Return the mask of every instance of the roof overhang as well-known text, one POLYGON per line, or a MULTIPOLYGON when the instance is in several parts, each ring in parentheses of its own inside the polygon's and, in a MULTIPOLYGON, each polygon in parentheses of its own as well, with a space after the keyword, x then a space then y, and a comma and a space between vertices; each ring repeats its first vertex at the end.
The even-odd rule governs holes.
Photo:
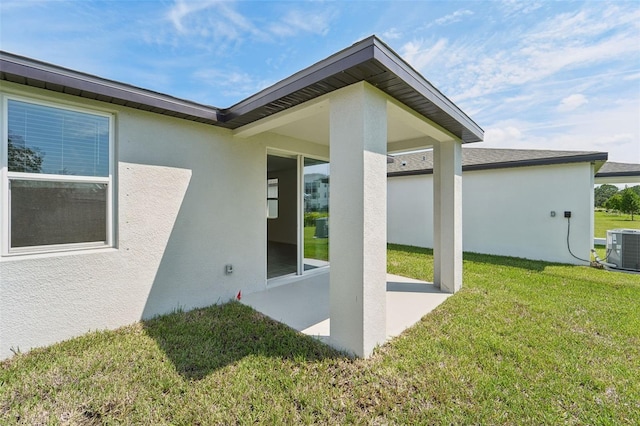
POLYGON ((372 36, 353 45, 301 71, 225 110, 224 126, 235 129, 312 100, 349 85, 364 81, 385 93, 395 100, 397 105, 406 107, 460 139, 463 143, 478 142, 483 139, 483 130, 459 108, 380 40, 372 36))
POLYGON ((482 141, 484 131, 460 109, 379 39, 373 35, 271 86, 229 108, 222 109, 197 103, 68 69, 0 51, 0 79, 12 82, 68 94, 232 129, 237 129, 319 98, 334 91, 358 82, 365 82, 384 92, 392 99, 396 108, 404 109, 465 143, 482 141))
POLYGON ((595 176, 595 184, 612 184, 635 183, 640 183, 640 164, 626 163, 607 162, 598 172, 595 176))
MULTIPOLYGON (((491 149, 479 148, 463 149, 462 172, 525 167, 580 163, 593 163, 595 173, 605 164, 609 154, 605 152, 580 152, 558 151, 554 155, 554 151, 528 150, 532 154, 528 157, 522 155, 526 150, 511 150, 505 149, 499 150, 507 154, 511 151, 519 155, 510 160, 494 161, 478 160, 478 155, 466 155, 482 153, 491 149), (544 156, 536 156, 542 152, 544 156)), ((427 175, 433 173, 431 152, 427 152, 395 157, 392 170, 388 172, 388 177, 420 175, 427 175), (402 168, 403 158, 410 158, 416 156, 425 158, 426 167, 411 166, 406 170, 399 170, 402 168)))
POLYGON ((11 82, 114 104, 209 124, 217 124, 220 119, 220 109, 177 98, 171 96, 64 68, 28 58, 0 51, 0 79, 11 82))

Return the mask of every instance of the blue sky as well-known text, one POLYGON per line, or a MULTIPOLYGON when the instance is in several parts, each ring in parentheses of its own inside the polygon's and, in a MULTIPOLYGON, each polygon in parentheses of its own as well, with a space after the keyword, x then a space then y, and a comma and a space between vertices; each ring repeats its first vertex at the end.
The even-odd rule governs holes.
POLYGON ((636 1, 490 1, 369 2, 297 1, 59 1, 1 0, 0 5, 0 49, 115 80, 218 107, 228 107, 250 95, 370 35, 378 36, 485 129, 485 142, 473 145, 480 147, 608 151, 610 161, 640 163, 640 2, 636 1))

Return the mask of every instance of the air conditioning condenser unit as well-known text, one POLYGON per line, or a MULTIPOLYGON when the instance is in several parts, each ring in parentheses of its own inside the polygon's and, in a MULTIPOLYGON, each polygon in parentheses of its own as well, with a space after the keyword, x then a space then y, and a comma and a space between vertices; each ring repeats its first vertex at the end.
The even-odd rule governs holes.
POLYGON ((616 265, 615 269, 620 269, 640 272, 640 230, 628 229, 607 230, 607 263, 616 265))

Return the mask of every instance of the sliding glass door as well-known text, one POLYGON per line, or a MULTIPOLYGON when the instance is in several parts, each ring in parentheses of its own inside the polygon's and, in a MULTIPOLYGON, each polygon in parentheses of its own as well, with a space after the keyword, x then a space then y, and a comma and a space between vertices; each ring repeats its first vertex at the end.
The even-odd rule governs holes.
POLYGON ((329 162, 292 155, 267 155, 266 198, 267 241, 267 280, 290 275, 300 275, 329 264, 329 205, 330 201, 329 184, 329 162))

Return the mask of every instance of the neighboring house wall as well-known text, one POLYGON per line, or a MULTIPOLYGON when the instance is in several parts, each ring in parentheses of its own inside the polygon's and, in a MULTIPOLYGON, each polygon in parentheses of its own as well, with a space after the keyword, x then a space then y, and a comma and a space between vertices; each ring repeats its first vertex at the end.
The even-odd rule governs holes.
POLYGON ((267 145, 289 150, 304 149, 313 154, 327 156, 327 148, 288 138, 270 135, 247 139, 234 138, 229 130, 160 115, 3 82, 2 89, 17 94, 114 113, 117 174, 115 181, 116 248, 1 257, 0 262, 0 359, 11 355, 11 348, 23 351, 76 336, 91 330, 117 327, 179 309, 190 309, 227 301, 241 290, 246 293, 264 289, 266 284, 266 157, 267 145), (235 265, 233 274, 225 275, 224 266, 228 263, 235 265))
MULTIPOLYGON (((564 217, 564 211, 572 211, 570 240, 572 253, 588 260, 593 241, 593 166, 589 163, 567 164, 510 168, 463 172, 463 247, 465 251, 511 256, 566 263, 584 264, 571 256, 567 248, 567 221, 564 217), (551 211, 555 211, 556 216, 551 218, 551 211)), ((433 248, 433 219, 431 206, 433 198, 433 174, 425 175, 390 177, 388 181, 388 242, 433 248)))
POLYGON ((305 194, 305 211, 309 212, 314 211, 327 211, 329 204, 329 187, 328 178, 325 174, 313 173, 315 174, 305 175, 305 186, 304 190, 305 194))

